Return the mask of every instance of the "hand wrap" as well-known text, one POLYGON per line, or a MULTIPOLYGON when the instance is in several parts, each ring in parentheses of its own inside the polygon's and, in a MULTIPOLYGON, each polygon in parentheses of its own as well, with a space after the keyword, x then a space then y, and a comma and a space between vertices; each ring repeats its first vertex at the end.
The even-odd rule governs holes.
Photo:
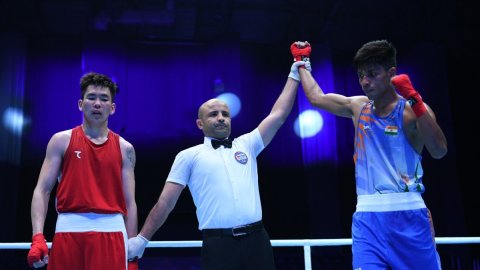
POLYGON ((33 234, 32 240, 31 249, 30 249, 27 257, 28 265, 31 267, 37 268, 45 266, 48 262, 48 252, 49 252, 45 237, 42 233, 38 233, 34 235, 33 234))
POLYGON ((413 87, 408 75, 404 74, 400 74, 392 77, 391 81, 397 90, 410 104, 417 118, 423 115, 427 110, 425 106, 421 96, 413 87))
POLYGON ((298 47, 296 42, 293 42, 290 47, 291 53, 294 59, 294 61, 306 61, 305 57, 306 58, 309 58, 311 53, 311 47, 309 43, 307 42, 305 42, 305 47, 301 48, 298 47))

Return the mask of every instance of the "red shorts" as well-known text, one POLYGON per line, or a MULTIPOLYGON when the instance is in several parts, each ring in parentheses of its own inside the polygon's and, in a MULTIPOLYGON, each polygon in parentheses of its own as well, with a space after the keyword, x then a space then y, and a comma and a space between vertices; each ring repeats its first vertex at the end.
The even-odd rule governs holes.
POLYGON ((57 232, 53 238, 47 270, 95 270, 99 269, 118 270, 127 270, 126 259, 125 240, 122 232, 57 232))

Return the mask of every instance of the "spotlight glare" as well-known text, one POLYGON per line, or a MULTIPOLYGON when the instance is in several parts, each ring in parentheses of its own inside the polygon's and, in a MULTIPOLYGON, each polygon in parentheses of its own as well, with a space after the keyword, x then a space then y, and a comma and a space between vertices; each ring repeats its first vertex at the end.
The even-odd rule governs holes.
POLYGON ((23 111, 17 108, 9 107, 4 111, 3 116, 3 124, 6 129, 10 131, 14 134, 17 135, 21 135, 24 127, 29 121, 24 116, 23 111))
POLYGON ((226 92, 217 96, 217 98, 223 101, 227 104, 230 109, 231 118, 234 118, 241 110, 241 102, 238 96, 232 93, 226 92))
POLYGON ((323 117, 318 111, 314 110, 305 110, 298 116, 294 123, 294 131, 298 137, 303 138, 313 137, 320 132, 323 126, 323 117))

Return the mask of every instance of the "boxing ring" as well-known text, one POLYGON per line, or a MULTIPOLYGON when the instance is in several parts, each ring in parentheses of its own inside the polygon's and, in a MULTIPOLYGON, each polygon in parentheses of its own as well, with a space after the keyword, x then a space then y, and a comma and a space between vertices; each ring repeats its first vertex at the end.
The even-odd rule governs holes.
MULTIPOLYGON (((311 247, 324 246, 344 246, 352 244, 352 240, 348 238, 341 238, 339 239, 306 239, 284 240, 271 240, 272 246, 275 247, 303 247, 304 253, 304 260, 305 270, 312 270, 311 255, 311 247)), ((201 247, 203 241, 199 240, 190 240, 186 241, 150 241, 147 246, 147 248, 184 248, 201 247)), ((480 237, 436 237, 436 245, 461 244, 480 244, 480 237)), ((0 249, 30 249, 30 243, 0 243, 0 249)), ((51 246, 51 242, 46 243, 50 249, 51 246)))

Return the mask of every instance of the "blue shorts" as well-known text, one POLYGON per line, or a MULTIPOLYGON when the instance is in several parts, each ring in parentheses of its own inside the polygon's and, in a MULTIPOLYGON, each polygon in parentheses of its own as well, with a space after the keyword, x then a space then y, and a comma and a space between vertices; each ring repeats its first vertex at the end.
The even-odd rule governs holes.
POLYGON ((390 198, 387 202, 377 197, 373 201, 380 207, 369 205, 366 207, 357 207, 357 211, 354 213, 352 223, 352 236, 353 270, 401 269, 411 269, 434 270, 441 269, 440 259, 436 248, 433 225, 430 211, 425 207, 414 209, 409 209, 411 205, 415 205, 417 201, 407 205, 403 200, 402 205, 395 206, 396 202, 390 198), (408 205, 405 210, 399 210, 406 207, 401 206, 408 205))

